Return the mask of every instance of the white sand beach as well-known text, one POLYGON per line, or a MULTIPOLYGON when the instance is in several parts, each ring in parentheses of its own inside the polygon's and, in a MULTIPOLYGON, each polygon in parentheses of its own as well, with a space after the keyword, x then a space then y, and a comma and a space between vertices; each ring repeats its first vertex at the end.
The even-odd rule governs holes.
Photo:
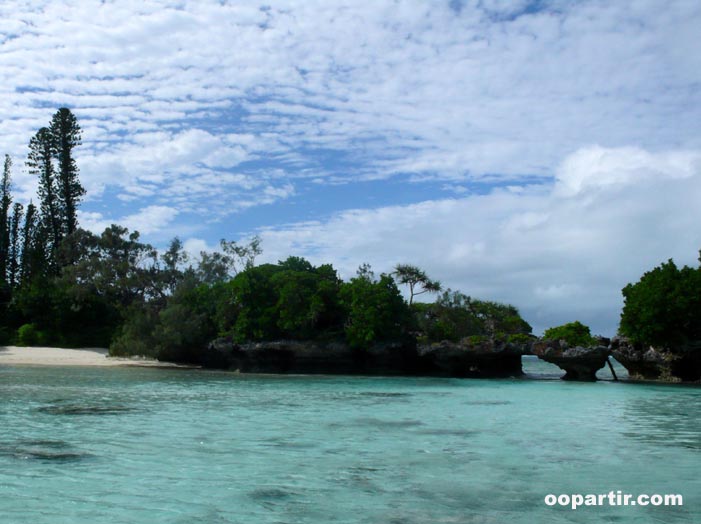
POLYGON ((107 348, 92 348, 72 349, 48 347, 32 347, 0 346, 0 365, 34 365, 57 366, 128 366, 151 367, 189 367, 171 363, 141 358, 123 358, 109 357, 107 348))

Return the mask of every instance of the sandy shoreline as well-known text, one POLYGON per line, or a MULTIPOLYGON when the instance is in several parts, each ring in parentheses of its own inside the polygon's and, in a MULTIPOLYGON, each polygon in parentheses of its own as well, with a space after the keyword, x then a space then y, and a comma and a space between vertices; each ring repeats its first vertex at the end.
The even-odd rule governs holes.
POLYGON ((0 346, 0 365, 31 365, 54 366, 103 366, 107 367, 122 366, 153 367, 163 367, 167 368, 178 367, 189 367, 176 364, 148 359, 134 358, 124 358, 108 357, 108 349, 100 348, 66 349, 65 348, 0 346))

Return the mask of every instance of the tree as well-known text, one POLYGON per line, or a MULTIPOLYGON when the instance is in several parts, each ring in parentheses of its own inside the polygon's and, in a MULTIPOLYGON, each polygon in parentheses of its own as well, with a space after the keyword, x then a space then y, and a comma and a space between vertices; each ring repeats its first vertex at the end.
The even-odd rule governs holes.
POLYGON ((47 255, 50 267, 53 271, 57 271, 57 255, 58 247, 63 236, 60 204, 54 167, 52 161, 55 154, 55 146, 53 136, 49 128, 44 127, 40 129, 30 141, 27 165, 30 173, 39 176, 38 194, 40 198, 40 229, 37 239, 39 243, 44 249, 47 255))
POLYGON ((242 271, 228 283, 220 284, 226 291, 222 293, 215 289, 213 295, 219 297, 215 314, 221 331, 230 335, 238 342, 255 340, 296 339, 337 339, 343 337, 344 312, 339 299, 341 282, 332 266, 327 264, 316 267, 303 258, 291 257, 276 264, 265 264, 248 268, 242 271))
POLYGON ((271 278, 276 294, 277 325, 284 337, 303 339, 311 339, 330 334, 339 336, 342 332, 343 316, 338 297, 341 282, 332 266, 328 264, 315 267, 305 259, 297 257, 290 257, 284 261, 278 263, 279 271, 271 278))
MULTIPOLYGON (((63 265, 58 276, 47 278, 44 287, 50 287, 50 316, 44 315, 44 319, 38 324, 52 333, 51 337, 72 345, 93 343, 109 344, 117 330, 121 325, 120 335, 142 333, 141 328, 134 330, 135 326, 150 325, 140 320, 154 317, 165 302, 162 272, 157 264, 157 252, 152 246, 139 242, 139 234, 113 224, 98 236, 79 228, 62 242, 58 255, 60 260, 74 260, 73 264, 63 265)), ((41 305, 34 297, 42 298, 41 291, 36 289, 37 277, 33 277, 26 295, 26 311, 41 310, 41 305)), ((134 338, 127 337, 133 346, 134 338)), ((141 350, 134 348, 136 355, 141 350)))
POLYGON ((200 254, 200 259, 196 271, 197 277, 199 281, 208 284, 213 284, 226 281, 229 277, 229 257, 219 252, 215 252, 209 253, 203 250, 200 254))
POLYGON ((693 268, 686 266, 680 269, 671 259, 652 270, 645 273, 636 284, 629 284, 623 288, 624 304, 621 316, 619 332, 635 341, 647 345, 653 345, 674 350, 682 347, 688 343, 701 340, 701 268, 693 268))
POLYGON ((12 200, 11 193, 11 170, 12 162, 9 155, 5 155, 4 166, 2 180, 0 184, 0 281, 7 279, 7 264, 9 251, 10 233, 9 213, 12 200))
POLYGON ((280 338, 281 334, 278 327, 278 312, 276 306, 278 299, 272 279, 273 275, 280 270, 275 264, 263 264, 241 272, 227 284, 228 295, 225 300, 224 311, 220 311, 219 316, 229 321, 230 325, 220 326, 221 330, 229 334, 238 342, 243 342, 255 340, 272 340, 280 338))
POLYGON ((179 362, 199 363, 203 351, 209 342, 216 337, 217 331, 214 322, 214 309, 216 305, 209 287, 205 285, 198 285, 192 275, 188 275, 178 286, 173 295, 168 298, 168 304, 159 312, 153 335, 155 354, 157 359, 179 362))
POLYGON ((161 257, 164 267, 160 270, 161 280, 163 284, 163 294, 172 294, 175 290, 186 274, 194 273, 191 267, 184 267, 189 260, 189 256, 185 250, 182 242, 177 236, 171 240, 168 248, 161 257))
POLYGON ((515 306, 486 300, 472 299, 468 297, 470 310, 475 317, 482 323, 484 334, 491 337, 502 334, 512 335, 521 334, 530 334, 532 330, 531 326, 523 319, 522 319, 518 310, 515 306))
POLYGON ((20 283, 23 285, 28 282, 35 273, 40 269, 43 259, 42 254, 38 251, 36 243, 37 226, 36 207, 31 201, 27 207, 22 235, 22 245, 21 250, 22 254, 20 272, 20 283))
POLYGON ((591 335, 590 328, 578 321, 574 321, 560 326, 548 328, 543 335, 543 339, 552 340, 565 340, 569 346, 577 346, 588 347, 593 345, 597 342, 591 335))
POLYGON ((44 248, 49 264, 49 268, 53 274, 57 274, 62 265, 73 263, 73 260, 58 261, 58 252, 62 239, 73 234, 77 228, 77 206, 85 191, 78 178, 78 171, 73 152, 74 148, 81 144, 81 130, 76 118, 68 108, 60 108, 53 116, 49 127, 42 127, 30 141, 27 164, 30 173, 39 176, 38 192, 40 199, 40 229, 37 236, 38 243, 44 248))
POLYGON ((409 304, 412 305, 415 296, 426 293, 436 293, 441 291, 441 285, 439 281, 431 280, 424 271, 415 266, 407 264, 397 264, 393 273, 397 278, 398 283, 409 286, 410 297, 409 304))
POLYGON ((412 316, 409 307, 402 297, 392 277, 383 273, 379 279, 375 279, 373 274, 368 265, 364 265, 359 268, 357 276, 342 285, 340 293, 341 301, 347 312, 344 328, 346 339, 353 348, 364 349, 376 342, 402 340, 407 336, 412 323, 412 316))
POLYGON ((66 256, 75 258, 75 264, 63 268, 62 279, 72 285, 72 291, 77 301, 84 300, 94 294, 102 297, 121 311, 125 310, 135 303, 142 303, 150 299, 162 297, 161 284, 158 280, 158 270, 156 266, 157 252, 151 245, 139 242, 139 233, 135 231, 130 233, 127 228, 112 224, 99 237, 89 232, 79 229, 74 233, 74 242, 66 243, 64 247, 73 247, 77 252, 66 256))
POLYGON ((20 256, 21 243, 20 224, 22 220, 23 212, 23 205, 20 203, 15 203, 13 207, 13 213, 10 221, 9 234, 8 264, 8 280, 11 290, 19 283, 20 277, 20 269, 21 265, 20 256))
POLYGON ((238 275, 240 271, 249 269, 255 265, 255 258, 262 253, 261 240, 259 236, 255 236, 246 244, 240 244, 235 241, 227 241, 223 238, 220 242, 220 246, 223 252, 217 252, 209 253, 204 251, 200 252, 200 260, 197 268, 196 273, 200 281, 206 283, 211 284, 222 282, 238 275))
POLYGON ((262 253, 261 242, 260 237, 256 235, 246 244, 241 245, 234 241, 227 241, 223 239, 219 242, 223 251, 229 258, 230 264, 230 268, 235 276, 240 270, 244 270, 254 266, 256 257, 262 253))
POLYGON ((532 330, 531 326, 521 317, 517 308, 511 305, 475 299, 460 292, 448 289, 439 296, 433 304, 414 304, 413 309, 417 318, 419 329, 425 339, 430 342, 446 340, 456 342, 466 337, 476 336, 485 337, 512 337, 516 335, 529 335, 532 330))
POLYGON ((61 108, 53 115, 50 126, 50 131, 53 142, 53 151, 58 163, 58 187, 61 206, 61 213, 65 234, 70 235, 77 229, 77 206, 85 192, 78 178, 78 168, 75 161, 73 152, 74 148, 81 144, 81 129, 75 116, 69 108, 61 108))

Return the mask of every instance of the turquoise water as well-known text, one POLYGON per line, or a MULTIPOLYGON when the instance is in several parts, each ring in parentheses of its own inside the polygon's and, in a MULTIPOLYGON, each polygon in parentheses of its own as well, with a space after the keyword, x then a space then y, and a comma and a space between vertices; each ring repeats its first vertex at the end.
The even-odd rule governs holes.
MULTIPOLYGON (((58 524, 63 523, 402 523, 672 523, 701 522, 701 388, 613 383, 575 384, 554 380, 470 380, 354 377, 242 376, 220 372, 153 369, 4 367, 0 367, 0 523, 58 524), (601 493, 614 490, 634 493, 682 493, 684 507, 590 507, 575 510, 546 506, 542 500, 547 493, 601 493)), ((548 368, 529 362, 533 375, 548 376, 548 368)))

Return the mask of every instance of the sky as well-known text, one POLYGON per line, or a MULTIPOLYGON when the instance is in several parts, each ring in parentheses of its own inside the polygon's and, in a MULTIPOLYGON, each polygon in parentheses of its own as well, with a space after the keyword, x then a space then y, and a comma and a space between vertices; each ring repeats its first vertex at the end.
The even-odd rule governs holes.
POLYGON ((315 264, 333 263, 343 278, 350 278, 361 263, 369 263, 377 273, 390 272, 397 263, 414 263, 447 287, 478 298, 514 304, 538 334, 548 327, 579 319, 607 337, 616 333, 622 304, 621 288, 671 257, 679 264, 697 265, 701 240, 701 9, 699 1, 375 0, 188 1, 184 0, 54 1, 14 0, 0 3, 0 152, 12 155, 14 192, 19 202, 35 198, 37 180, 26 172, 27 143, 59 107, 70 107, 83 129, 83 145, 76 151, 81 181, 88 191, 78 216, 82 226, 96 232, 115 222, 140 231, 142 239, 162 248, 177 234, 192 254, 217 248, 219 239, 243 240, 257 234, 262 238, 263 262, 275 262, 290 255, 306 257, 315 264))

